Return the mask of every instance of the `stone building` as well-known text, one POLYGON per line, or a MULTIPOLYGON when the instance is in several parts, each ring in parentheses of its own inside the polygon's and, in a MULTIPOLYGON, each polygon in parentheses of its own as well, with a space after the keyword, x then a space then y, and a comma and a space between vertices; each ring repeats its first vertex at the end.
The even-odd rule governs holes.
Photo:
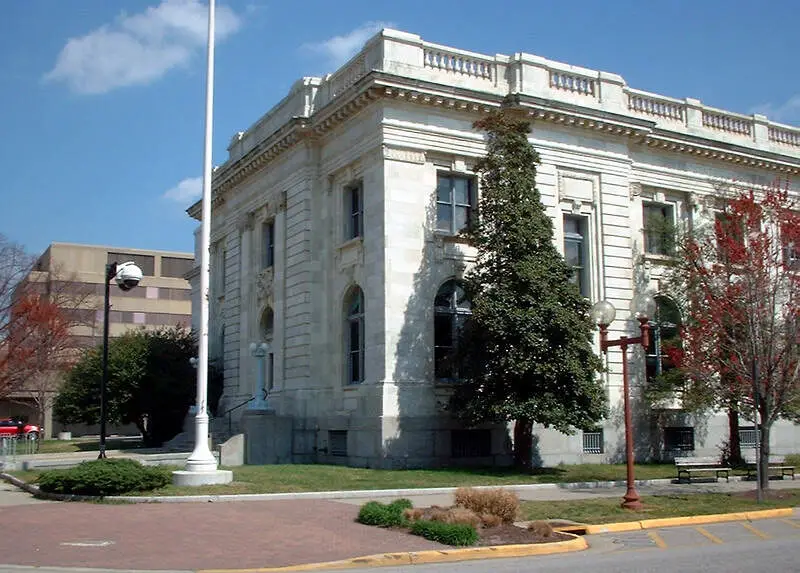
MULTIPOLYGON (((56 300, 72 315, 71 342, 77 348, 102 345, 104 280, 107 263, 133 261, 143 270, 143 279, 138 287, 124 292, 112 283, 110 291, 109 336, 118 336, 132 328, 156 328, 162 326, 191 326, 191 288, 186 277, 194 268, 193 253, 160 251, 63 243, 56 242, 51 244, 38 258, 33 268, 24 281, 43 294, 57 295, 56 300)), ((13 415, 24 416, 33 421, 39 417, 33 394, 41 394, 42 382, 29 381, 29 385, 21 388, 6 400, 0 401, 0 417, 13 415)), ((51 416, 51 399, 42 400, 47 406, 44 417, 45 437, 49 437, 62 428, 57 423, 55 427, 51 416)), ((97 432, 97 428, 69 427, 73 434, 78 435, 85 432, 97 432)))
MULTIPOLYGON (((458 282, 475 253, 455 236, 475 206, 480 190, 472 169, 485 150, 483 136, 472 128, 473 121, 503 105, 527 114, 533 125, 530 140, 542 157, 537 184, 555 227, 555 240, 576 267, 581 289, 590 300, 609 299, 619 311, 610 336, 634 333, 634 322, 625 318, 630 298, 639 289, 658 294, 665 253, 647 230, 651 220, 677 222, 713 215, 713 199, 720 185, 759 185, 800 173, 800 130, 757 115, 743 115, 709 107, 694 99, 674 99, 630 88, 621 76, 551 61, 525 53, 489 56, 425 42, 417 35, 386 29, 369 40, 360 52, 334 74, 297 80, 287 96, 245 131, 232 137, 227 161, 214 171, 211 231, 211 353, 224 358, 228 408, 253 395, 260 361, 251 355, 250 343, 267 342, 265 367, 270 406, 277 416, 291 419, 291 452, 293 461, 341 462, 356 465, 395 467, 459 463, 507 462, 510 444, 506 427, 462 429, 444 411, 453 382, 442 358, 452 350, 453 332, 470 308, 459 296, 458 282)), ((655 412, 637 402, 637 455, 665 459, 681 450, 713 455, 727 434, 724 415, 694 420, 673 403, 655 412)), ((620 353, 610 351, 606 378, 612 413, 603 426, 569 436, 543 429, 536 430, 535 460, 546 464, 621 459, 623 450, 620 353)), ((631 359, 635 398, 645 376, 645 364, 658 369, 662 353, 653 345, 646 358, 640 349, 631 359)), ((799 427, 781 421, 773 432, 776 452, 800 451, 799 427)), ((660 316, 669 316, 669 301, 662 298, 660 316)), ((199 220, 200 203, 188 209, 199 220)))

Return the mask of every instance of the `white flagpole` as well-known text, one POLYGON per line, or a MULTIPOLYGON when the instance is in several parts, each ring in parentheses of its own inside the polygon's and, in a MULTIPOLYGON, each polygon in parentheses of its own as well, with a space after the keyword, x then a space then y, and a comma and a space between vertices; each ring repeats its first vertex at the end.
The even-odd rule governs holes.
POLYGON ((209 448, 208 442, 209 426, 207 395, 208 369, 209 296, 210 276, 210 233, 211 209, 212 145, 213 110, 214 54, 215 0, 209 0, 208 42, 204 151, 201 237, 200 308, 200 321, 199 346, 197 370, 197 386, 195 432, 195 447, 186 464, 186 470, 174 472, 173 482, 180 485, 203 485, 213 483, 226 483, 232 481, 232 471, 218 471, 216 460, 209 448))

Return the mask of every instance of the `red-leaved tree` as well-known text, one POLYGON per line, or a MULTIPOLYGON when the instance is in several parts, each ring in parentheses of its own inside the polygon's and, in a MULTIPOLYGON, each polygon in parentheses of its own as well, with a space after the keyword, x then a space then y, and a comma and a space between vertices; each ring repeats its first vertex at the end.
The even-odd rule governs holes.
POLYGON ((0 397, 7 396, 14 388, 19 379, 18 373, 13 369, 10 362, 14 357, 13 345, 14 341, 10 334, 14 326, 14 322, 19 315, 14 315, 12 309, 17 300, 16 295, 16 288, 29 272, 33 263, 33 258, 25 252, 22 246, 7 239, 4 235, 0 234, 0 397))
POLYGON ((698 227, 681 240, 678 250, 679 259, 671 276, 681 291, 687 317, 681 332, 681 345, 672 350, 672 357, 684 376, 687 385, 714 397, 718 408, 735 408, 760 425, 761 485, 767 487, 770 429, 778 418, 797 418, 800 401, 800 213, 787 185, 776 184, 768 188, 743 192, 725 201, 712 226, 698 227))

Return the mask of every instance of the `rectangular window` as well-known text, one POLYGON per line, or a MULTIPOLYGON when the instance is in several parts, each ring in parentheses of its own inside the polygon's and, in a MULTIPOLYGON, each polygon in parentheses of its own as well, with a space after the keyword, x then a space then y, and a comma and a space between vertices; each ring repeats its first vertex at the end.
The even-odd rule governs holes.
POLYGON ((564 232, 564 256, 566 262, 573 270, 572 282, 577 285, 581 294, 586 297, 590 297, 590 285, 588 269, 588 247, 587 218, 581 216, 565 215, 563 220, 564 232))
POLYGON ((451 430, 451 456, 454 458, 463 458, 486 457, 491 456, 491 431, 487 429, 479 429, 475 430, 451 430))
POLYGON ((757 444, 757 435, 755 427, 751 426, 752 427, 740 427, 739 431, 740 443, 741 448, 756 448, 757 444))
POLYGON ((783 261, 787 268, 794 271, 800 270, 800 243, 797 239, 797 229, 781 228, 781 240, 783 252, 783 261))
POLYGON ((148 299, 158 299, 159 297, 159 287, 156 287, 149 286, 145 287, 145 297, 148 299))
POLYGON ((694 427, 664 427, 664 444, 665 450, 680 451, 692 451, 695 449, 694 438, 694 427))
POLYGON ((345 188, 344 199, 345 225, 345 239, 348 240, 363 236, 363 184, 360 182, 345 188))
POLYGON ((585 430, 583 433, 583 453, 590 454, 600 454, 604 453, 604 437, 602 429, 594 429, 592 430, 585 430))
POLYGON ((270 221, 271 222, 264 223, 262 227, 262 268, 271 268, 274 264, 274 253, 275 231, 274 222, 270 221))
POLYGON ((332 456, 341 457, 345 457, 348 455, 347 440, 347 430, 329 430, 329 454, 332 456))
POLYGON ((735 219, 728 214, 723 212, 717 212, 715 215, 715 236, 717 244, 717 255, 722 262, 735 264, 741 262, 745 256, 745 235, 743 222, 735 219))
POLYGON ((120 264, 125 262, 132 261, 142 270, 144 276, 154 276, 155 261, 155 257, 151 255, 134 254, 121 252, 108 252, 107 257, 107 262, 110 263, 116 262, 120 264))
POLYGON ((227 250, 223 249, 218 254, 218 271, 217 275, 219 280, 217 291, 217 296, 222 298, 225 294, 225 290, 227 281, 226 278, 227 271, 226 267, 227 261, 227 250))
POLYGON ((670 256, 674 254, 675 242, 675 227, 674 210, 672 205, 656 203, 643 203, 644 237, 644 251, 649 254, 670 256))
POLYGON ((186 274, 192 270, 194 263, 193 259, 181 258, 175 257, 161 256, 161 277, 180 278, 184 278, 186 274))
POLYGON ((470 222, 475 201, 474 182, 473 178, 462 176, 443 174, 439 173, 437 184, 437 230, 454 235, 465 229, 470 222))

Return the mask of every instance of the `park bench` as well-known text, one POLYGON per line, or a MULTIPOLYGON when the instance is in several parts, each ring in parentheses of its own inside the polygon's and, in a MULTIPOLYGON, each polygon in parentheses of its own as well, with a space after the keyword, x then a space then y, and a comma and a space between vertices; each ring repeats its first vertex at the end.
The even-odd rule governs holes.
MULTIPOLYGON (((780 476, 781 480, 785 475, 790 475, 793 480, 795 479, 795 466, 785 464, 785 456, 769 455, 768 475, 780 476)), ((755 479, 756 475, 756 466, 755 453, 745 455, 745 462, 747 465, 747 479, 755 479)))
POLYGON ((715 478, 725 477, 728 482, 731 468, 720 463, 719 460, 713 457, 688 457, 676 457, 674 461, 677 471, 679 483, 684 476, 688 483, 691 483, 692 474, 714 474, 715 478))

